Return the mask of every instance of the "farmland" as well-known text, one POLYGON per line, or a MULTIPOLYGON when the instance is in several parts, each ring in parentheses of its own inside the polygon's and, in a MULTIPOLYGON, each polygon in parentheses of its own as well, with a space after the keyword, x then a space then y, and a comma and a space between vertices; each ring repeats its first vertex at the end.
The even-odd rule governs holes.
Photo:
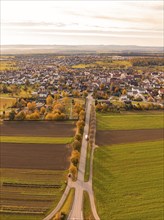
POLYGON ((39 122, 33 121, 23 121, 25 122, 14 121, 10 122, 6 121, 0 125, 1 133, 2 136, 21 136, 26 137, 24 136, 35 137, 71 137, 74 135, 75 131, 75 124, 72 122, 61 122, 41 121, 37 121, 39 122))
POLYGON ((101 131, 97 131, 96 140, 96 144, 101 145, 106 145, 123 143, 140 142, 140 141, 155 140, 162 139, 163 137, 163 129, 139 129, 137 130, 111 130, 101 131))
POLYGON ((0 218, 6 220, 10 219, 25 220, 35 219, 37 220, 42 219, 56 206, 62 195, 64 190, 67 171, 69 164, 69 159, 71 152, 69 145, 75 132, 75 125, 71 122, 59 123, 42 121, 18 122, 3 122, 1 125, 1 150, 1 206, 0 218))
POLYGON ((128 113, 114 114, 97 114, 98 124, 98 130, 124 130, 143 129, 150 129, 163 128, 164 124, 163 123, 163 114, 164 113, 156 111, 158 112, 143 112, 139 114, 135 112, 136 113, 132 113, 126 114, 128 113))
POLYGON ((39 169, 66 170, 69 165, 69 161, 68 159, 70 155, 70 150, 66 145, 58 144, 31 144, 5 143, 1 143, 1 167, 4 168, 22 168, 39 169))
POLYGON ((97 124, 96 143, 100 146, 95 150, 94 161, 94 173, 93 182, 97 208, 100 219, 104 220, 108 219, 115 220, 140 219, 145 220, 149 219, 156 220, 162 220, 163 211, 162 204, 163 178, 163 128, 163 114, 159 111, 152 111, 150 112, 132 112, 109 114, 97 114, 97 124))
POLYGON ((149 219, 156 220, 162 220, 163 212, 163 172, 163 141, 156 141, 154 142, 144 142, 129 144, 124 144, 105 146, 96 149, 94 160, 94 189, 96 200, 97 209, 100 217, 103 220, 109 219, 114 220, 140 219, 145 220, 149 219))

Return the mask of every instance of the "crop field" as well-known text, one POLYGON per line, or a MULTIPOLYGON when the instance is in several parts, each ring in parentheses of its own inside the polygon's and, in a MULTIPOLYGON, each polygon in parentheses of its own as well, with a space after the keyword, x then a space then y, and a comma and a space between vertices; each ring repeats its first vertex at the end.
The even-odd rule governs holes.
POLYGON ((94 161, 94 177, 93 181, 96 204, 100 219, 105 220, 109 219, 114 220, 162 220, 164 215, 163 208, 163 186, 164 182, 163 175, 163 141, 153 141, 151 142, 144 142, 128 144, 120 144, 100 147, 95 150, 94 161))
POLYGON ((25 136, 36 137, 70 137, 74 136, 75 130, 75 123, 73 122, 62 122, 42 121, 5 121, 1 124, 0 125, 1 135, 4 136, 20 136, 27 137, 25 136))
POLYGON ((1 143, 0 149, 1 153, 1 167, 4 168, 14 168, 27 169, 25 168, 34 169, 45 169, 64 170, 68 168, 69 164, 69 158, 71 149, 66 146, 67 145, 57 144, 31 144, 5 143, 1 143))
POLYGON ((162 139, 164 135, 163 130, 164 129, 140 129, 142 130, 136 129, 138 130, 110 130, 102 131, 104 130, 97 131, 96 136, 96 144, 100 146, 103 145, 107 145, 125 143, 139 142, 142 141, 155 140, 162 139))
POLYGON ((65 171, 49 170, 14 169, 10 169, 2 168, 1 171, 1 190, 0 188, 1 205, 0 218, 4 220, 7 219, 11 220, 16 219, 20 220, 31 219, 36 219, 38 220, 43 218, 49 211, 51 209, 56 206, 63 192, 64 187, 63 183, 65 178, 65 171))
POLYGON ((1 123, 1 170, 1 187, 0 191, 1 201, 0 219, 7 220, 41 220, 57 205, 64 191, 67 171, 69 164, 69 159, 71 152, 70 143, 75 133, 75 126, 74 122, 63 122, 29 121, 13 121, 11 122, 7 121, 1 123))
POLYGON ((163 113, 161 112, 152 113, 150 112, 151 113, 147 113, 137 114, 139 113, 131 114, 122 113, 120 114, 97 114, 97 121, 98 121, 97 125, 97 129, 100 130, 124 130, 143 129, 151 129, 162 128, 164 127, 163 118, 163 113))

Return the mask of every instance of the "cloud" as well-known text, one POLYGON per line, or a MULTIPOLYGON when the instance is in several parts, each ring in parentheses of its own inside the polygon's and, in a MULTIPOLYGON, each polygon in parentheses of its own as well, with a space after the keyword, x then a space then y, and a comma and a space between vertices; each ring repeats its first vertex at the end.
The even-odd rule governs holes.
POLYGON ((50 26, 63 27, 67 26, 67 24, 59 22, 58 23, 48 22, 40 21, 42 22, 27 21, 23 21, 25 22, 3 22, 1 23, 8 26, 12 26, 25 27, 31 27, 36 26, 34 27, 43 26, 50 26))

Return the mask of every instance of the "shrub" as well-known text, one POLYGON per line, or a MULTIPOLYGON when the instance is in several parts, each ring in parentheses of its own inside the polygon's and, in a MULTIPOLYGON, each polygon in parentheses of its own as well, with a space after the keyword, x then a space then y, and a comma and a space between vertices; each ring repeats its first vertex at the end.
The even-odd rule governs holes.
POLYGON ((81 143, 77 140, 75 140, 72 144, 72 148, 75 150, 80 151, 81 145, 81 143))

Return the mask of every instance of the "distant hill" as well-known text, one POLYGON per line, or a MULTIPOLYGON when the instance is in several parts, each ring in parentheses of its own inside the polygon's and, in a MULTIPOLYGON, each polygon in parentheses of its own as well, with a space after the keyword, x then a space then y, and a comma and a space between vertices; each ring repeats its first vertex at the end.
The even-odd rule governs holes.
POLYGON ((44 53, 60 53, 69 54, 92 53, 133 53, 141 53, 139 54, 146 53, 162 53, 164 52, 163 47, 149 47, 130 45, 126 46, 118 45, 77 45, 73 46, 63 45, 1 45, 1 54, 28 54, 35 53, 33 54, 44 53))

